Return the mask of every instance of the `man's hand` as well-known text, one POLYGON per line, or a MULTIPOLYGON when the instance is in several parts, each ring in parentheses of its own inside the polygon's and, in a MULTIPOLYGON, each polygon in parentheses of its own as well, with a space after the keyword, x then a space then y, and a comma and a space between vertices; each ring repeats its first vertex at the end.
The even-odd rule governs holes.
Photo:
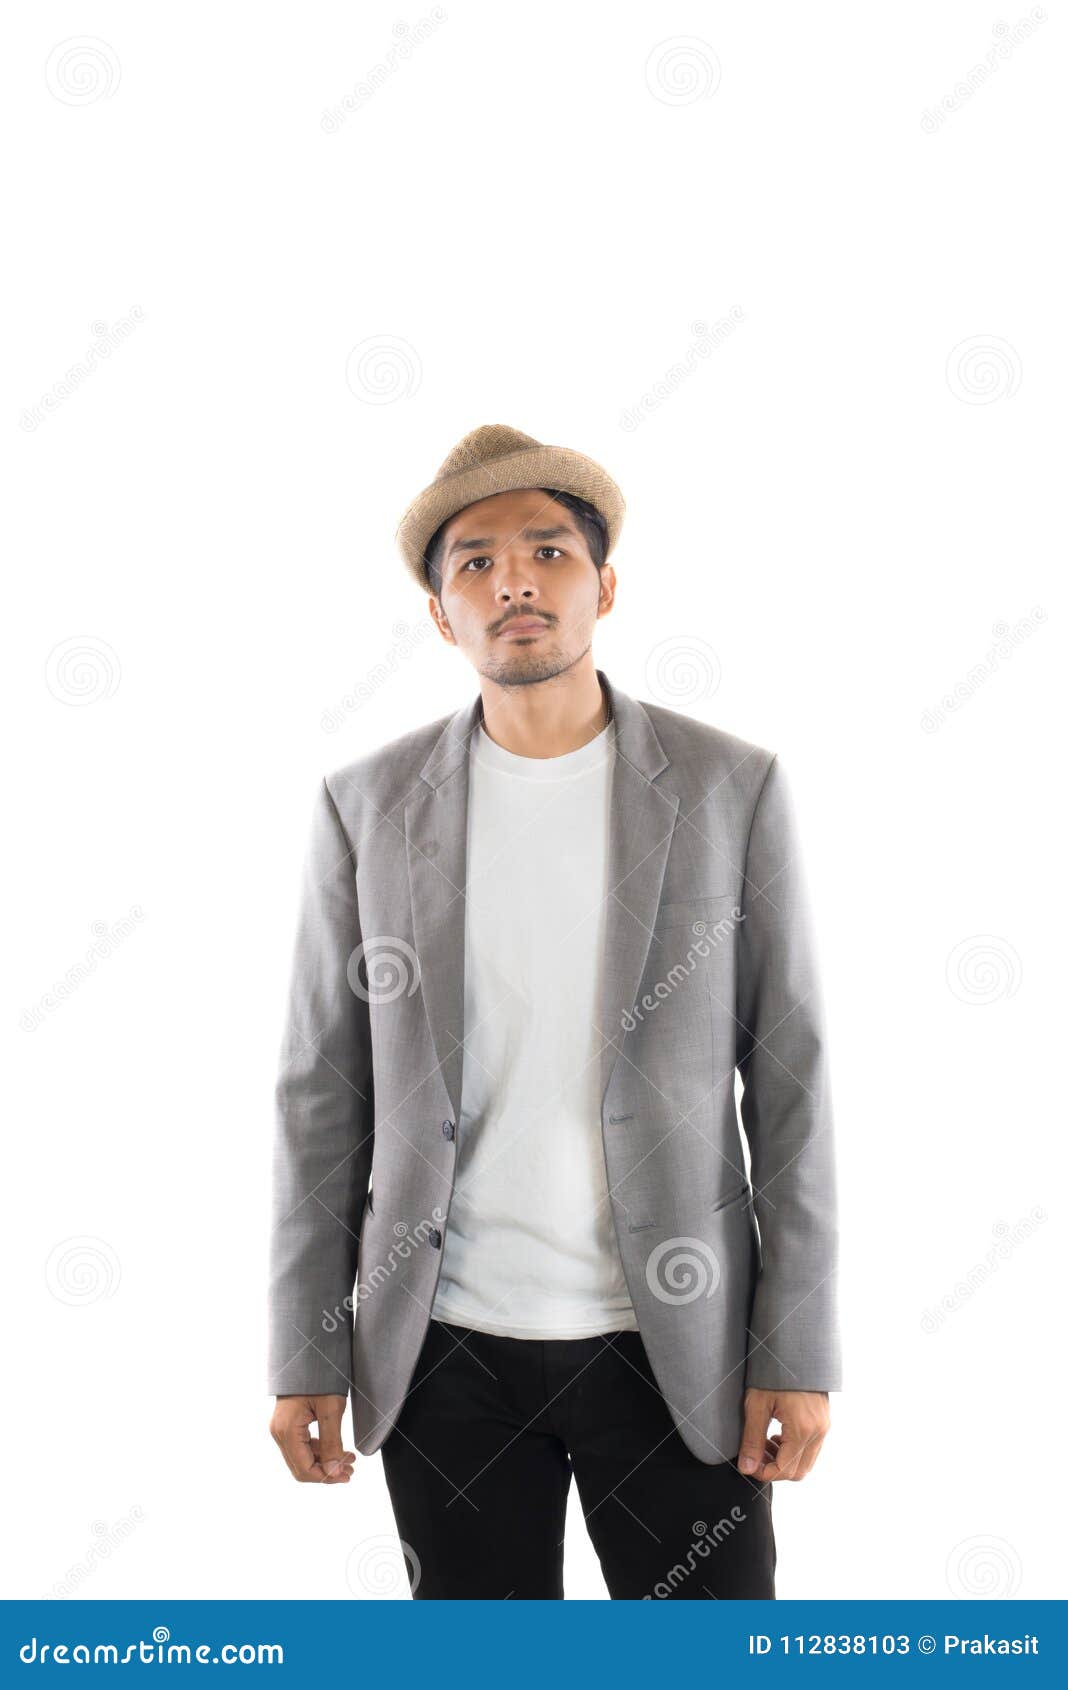
POLYGON ((294 1478, 301 1482, 349 1483, 356 1454, 342 1449, 341 1425, 347 1398, 343 1395, 323 1394, 314 1396, 286 1395, 277 1397, 269 1429, 279 1447, 294 1478), (312 1422, 317 1422, 320 1436, 311 1438, 308 1428, 312 1422))
POLYGON ((828 1392, 749 1389, 745 1393, 745 1426, 737 1463, 739 1470, 759 1483, 784 1479, 797 1481, 804 1478, 814 1465, 830 1425, 828 1392), (769 1421, 779 1419, 782 1433, 768 1436, 769 1421))

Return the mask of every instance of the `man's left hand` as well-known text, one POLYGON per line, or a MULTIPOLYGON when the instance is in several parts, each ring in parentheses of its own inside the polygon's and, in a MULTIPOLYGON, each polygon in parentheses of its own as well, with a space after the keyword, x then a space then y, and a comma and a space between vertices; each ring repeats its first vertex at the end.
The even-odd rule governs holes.
POLYGON ((750 1388, 745 1391, 745 1426, 737 1463, 739 1470, 759 1483, 784 1479, 796 1481, 804 1478, 814 1465, 830 1425, 828 1393, 796 1390, 769 1390, 750 1388), (768 1430, 771 1419, 779 1419, 782 1432, 769 1436, 768 1430))

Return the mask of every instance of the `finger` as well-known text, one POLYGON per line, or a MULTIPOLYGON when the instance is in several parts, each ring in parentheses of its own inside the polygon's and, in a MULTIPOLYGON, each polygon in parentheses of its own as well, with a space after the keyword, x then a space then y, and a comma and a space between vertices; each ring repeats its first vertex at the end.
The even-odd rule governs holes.
POLYGON ((813 1435, 804 1436, 795 1429, 786 1426, 775 1461, 766 1465, 762 1472, 757 1475, 764 1482, 774 1482, 780 1480, 796 1480, 804 1476, 810 1464, 805 1462, 806 1452, 813 1435))
POLYGON ((824 1439, 823 1432, 811 1435, 804 1444, 794 1477, 798 1479, 804 1478, 813 1468, 818 1458, 824 1439))
POLYGON ((763 1392, 755 1391, 746 1395, 744 1426, 737 1461, 738 1470, 744 1474, 755 1474, 763 1461, 771 1416, 769 1404, 763 1392))
MULTIPOLYGON (((332 1475, 327 1473, 321 1450, 321 1442, 319 1438, 312 1436, 311 1445, 317 1463, 323 1471, 323 1483, 345 1482, 351 1476, 355 1459, 355 1453, 342 1449, 337 1468, 332 1475)), ((336 1458, 331 1458, 332 1465, 336 1458)))
POLYGON ((765 1463, 756 1476, 763 1482, 772 1482, 793 1477, 794 1465, 801 1452, 801 1444, 788 1428, 784 1429, 776 1456, 771 1462, 765 1463))
POLYGON ((346 1482, 350 1475, 350 1467, 345 1465, 341 1431, 345 1400, 336 1396, 313 1399, 319 1431, 319 1437, 311 1442, 324 1482, 346 1482))
POLYGON ((748 1475, 755 1485, 763 1482, 762 1475, 768 1468, 776 1463, 781 1442, 781 1434, 769 1434, 765 1442, 760 1463, 752 1474, 748 1475))

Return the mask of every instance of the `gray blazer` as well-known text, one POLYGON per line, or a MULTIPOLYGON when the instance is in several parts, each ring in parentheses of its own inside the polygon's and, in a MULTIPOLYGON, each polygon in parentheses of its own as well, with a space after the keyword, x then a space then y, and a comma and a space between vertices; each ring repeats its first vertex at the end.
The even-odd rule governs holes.
MULTIPOLYGON (((713 1465, 738 1455, 745 1388, 841 1389, 835 1283, 837 1236, 831 1100, 812 936, 788 787, 775 754, 669 709, 630 698, 598 671, 616 722, 600 1065, 603 1152, 622 1266, 650 1363, 683 1440, 700 1461, 713 1465), (736 1109, 735 1070, 744 1088, 736 1109)), ((427 1330, 449 1219, 462 1091, 468 741, 482 720, 481 698, 342 767, 319 786, 311 829, 277 1087, 270 1277, 270 1394, 350 1392, 357 1451, 373 1454, 394 1428, 427 1330)))

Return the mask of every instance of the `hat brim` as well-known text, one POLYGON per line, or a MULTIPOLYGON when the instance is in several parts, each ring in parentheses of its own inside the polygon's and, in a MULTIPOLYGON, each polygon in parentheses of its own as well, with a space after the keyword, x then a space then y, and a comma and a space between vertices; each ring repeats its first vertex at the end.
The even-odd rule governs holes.
POLYGON ((564 447, 539 446, 527 448, 458 472, 431 485, 414 500, 405 513, 396 532, 397 543, 409 571, 420 587, 429 591, 423 560, 429 540, 444 521, 469 505, 496 494, 532 487, 549 487, 574 494, 590 502, 605 518, 608 538, 606 557, 617 541, 626 506, 618 486, 601 466, 581 453, 564 447))

